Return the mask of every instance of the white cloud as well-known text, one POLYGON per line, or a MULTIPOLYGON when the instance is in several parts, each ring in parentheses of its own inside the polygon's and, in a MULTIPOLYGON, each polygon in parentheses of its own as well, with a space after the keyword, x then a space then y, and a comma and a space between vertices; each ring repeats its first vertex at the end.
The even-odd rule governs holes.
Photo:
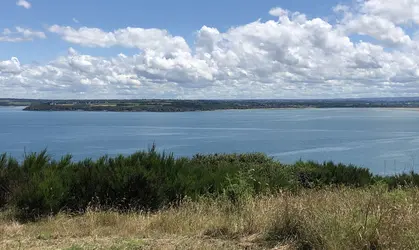
POLYGON ((45 39, 46 37, 45 33, 40 31, 36 31, 29 29, 27 29, 17 26, 14 31, 11 31, 11 30, 7 28, 1 33, 0 34, 0 42, 16 42, 31 41, 35 39, 45 39))
POLYGON ((397 24, 404 24, 412 22, 419 24, 419 0, 396 0, 398 1, 390 0, 368 0, 366 1, 360 1, 360 7, 362 12, 366 13, 371 14, 385 18, 397 24))
POLYGON ((8 35, 12 34, 11 30, 7 28, 5 28, 2 34, 4 35, 8 35))
POLYGON ((74 56, 78 55, 78 53, 74 48, 70 47, 68 50, 68 55, 70 56, 74 56))
POLYGON ((17 26, 16 29, 17 33, 21 34, 26 38, 36 38, 45 39, 46 37, 45 33, 43 32, 38 31, 34 31, 30 29, 20 28, 22 27, 17 26))
POLYGON ((17 73, 21 72, 20 62, 19 61, 16 57, 12 57, 10 60, 2 61, 0 61, 0 72, 5 73, 17 73))
POLYGON ((336 5, 334 8, 333 6, 333 10, 335 13, 339 13, 341 12, 345 13, 349 11, 350 8, 348 7, 350 6, 340 4, 336 5))
POLYGON ((377 16, 361 15, 346 21, 342 27, 344 31, 350 34, 354 34, 367 35, 381 41, 389 43, 391 45, 409 45, 411 42, 411 38, 406 34, 402 28, 397 26, 392 22, 387 19, 377 16))
POLYGON ((79 23, 79 20, 75 18, 72 19, 74 23, 79 23))
MULTIPOLYGON (((257 21, 231 28, 223 32, 214 27, 203 26, 197 33, 193 48, 184 38, 171 35, 167 30, 134 28, 130 27, 110 31, 89 27, 76 28, 68 26, 53 25, 47 29, 69 43, 79 46, 107 48, 117 46, 138 49, 138 53, 133 55, 118 54, 113 57, 100 57, 78 52, 73 48, 68 48, 68 54, 44 64, 21 64, 17 58, 0 62, 0 87, 2 95, 10 97, 87 98, 305 98, 403 96, 419 95, 419 43, 415 36, 411 36, 404 26, 413 16, 402 20, 389 8, 373 9, 371 3, 377 0, 365 2, 357 1, 356 5, 350 6, 340 5, 334 8, 338 21, 329 22, 320 18, 309 18, 303 14, 278 8, 271 9, 270 14, 277 20, 257 21), (353 39, 355 34, 368 37, 364 42, 353 39)), ((9 37, 16 32, 24 37, 25 31, 4 30, 3 35, 9 37)), ((414 23, 409 29, 418 30, 414 23)), ((415 3, 411 8, 418 8, 419 4, 415 3)), ((399 13, 400 8, 394 8, 394 12, 399 13)))
POLYGON ((184 51, 188 51, 189 47, 184 38, 176 36, 174 37, 170 35, 167 31, 158 29, 152 29, 134 28, 128 27, 123 29, 119 29, 112 32, 106 32, 100 29, 96 28, 80 27, 82 28, 77 29, 67 26, 54 25, 48 28, 50 32, 58 34, 66 41, 72 43, 90 47, 103 47, 105 48, 113 46, 119 46, 142 49, 149 49, 168 52, 184 51))
POLYGON ((31 3, 25 0, 18 0, 16 3, 17 6, 20 6, 26 9, 30 9, 31 7, 31 3))
POLYGON ((278 7, 271 9, 269 12, 270 15, 275 16, 281 17, 282 16, 286 16, 288 15, 288 11, 283 9, 279 7, 278 7))

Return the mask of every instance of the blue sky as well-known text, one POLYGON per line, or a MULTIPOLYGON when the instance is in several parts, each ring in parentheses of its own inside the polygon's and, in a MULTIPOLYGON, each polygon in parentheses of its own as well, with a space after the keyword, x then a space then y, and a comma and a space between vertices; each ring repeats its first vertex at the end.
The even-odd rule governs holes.
MULTIPOLYGON (((77 0, 65 1, 31 0, 32 7, 28 10, 16 5, 16 0, 5 0, 1 2, 0 15, 0 29, 16 26, 40 30, 44 27, 55 24, 77 27, 85 26, 92 27, 99 27, 104 30, 109 31, 124 27, 158 28, 167 30, 172 34, 184 37, 192 47, 194 42, 195 32, 205 25, 218 28, 221 32, 231 27, 254 21, 259 18, 263 20, 272 18, 268 13, 271 8, 278 6, 293 11, 298 11, 314 17, 326 17, 332 13, 332 7, 345 1, 323 0, 316 4, 311 4, 306 0, 295 0, 291 1, 281 0, 248 1, 238 0, 219 0, 207 1, 185 0, 178 1, 160 0, 147 1, 129 0, 114 1, 110 0, 77 0), (73 22, 74 17, 79 23, 73 22)), ((48 40, 36 40, 29 43, 16 43, 0 44, 0 58, 9 58, 16 55, 23 63, 44 62, 66 53, 69 44, 62 41, 54 35, 50 35, 48 40)), ((120 52, 135 53, 134 50, 121 48, 101 49, 82 48, 72 45, 81 51, 95 55, 113 55, 120 52)))
POLYGON ((156 0, 150 1, 73 0, 69 1, 30 0, 3 0, 0 5, 0 97, 77 98, 168 98, 209 99, 286 98, 386 97, 419 96, 419 15, 419 2, 415 0, 394 1, 384 0, 331 0, 313 1, 301 0, 287 1, 281 0, 247 1, 243 0, 183 1, 156 0))

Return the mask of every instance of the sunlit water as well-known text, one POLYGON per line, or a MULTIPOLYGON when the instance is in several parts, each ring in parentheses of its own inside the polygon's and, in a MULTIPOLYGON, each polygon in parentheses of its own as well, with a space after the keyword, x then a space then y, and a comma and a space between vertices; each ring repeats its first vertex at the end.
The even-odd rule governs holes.
POLYGON ((290 110, 256 110, 168 113, 122 113, 100 112, 31 112, 23 111, 19 108, 0 108, 0 152, 6 152, 20 159, 25 152, 40 151, 46 147, 52 156, 58 158, 67 153, 71 153, 76 160, 88 157, 96 158, 102 155, 128 154, 143 149, 148 149, 154 141, 160 150, 172 152, 177 156, 189 156, 200 153, 263 152, 274 157, 283 162, 290 163, 300 159, 320 161, 332 160, 337 162, 350 163, 369 168, 376 173, 389 173, 419 169, 419 111, 375 109, 312 109, 290 110))

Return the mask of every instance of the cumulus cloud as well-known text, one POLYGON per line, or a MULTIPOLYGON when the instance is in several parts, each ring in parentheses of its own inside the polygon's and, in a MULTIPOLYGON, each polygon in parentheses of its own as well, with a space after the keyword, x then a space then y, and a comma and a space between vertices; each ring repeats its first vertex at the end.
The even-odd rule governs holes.
POLYGON ((29 29, 27 29, 17 26, 14 31, 12 31, 8 28, 4 29, 2 33, 0 33, 0 42, 14 42, 31 41, 35 39, 45 39, 46 37, 45 33, 40 31, 36 31, 29 29))
POLYGON ((50 32, 58 34, 66 41, 72 43, 90 47, 102 47, 106 48, 114 46, 120 46, 132 48, 144 49, 146 48, 158 51, 167 51, 172 52, 188 50, 189 47, 184 38, 176 36, 174 37, 169 34, 166 30, 154 29, 133 28, 129 27, 109 32, 104 31, 98 28, 94 28, 82 27, 77 29, 67 26, 54 25, 48 28, 50 32))
POLYGON ((412 42, 410 36, 406 34, 402 28, 397 26, 392 22, 387 19, 377 16, 362 15, 355 18, 350 19, 342 26, 343 30, 349 34, 355 34, 366 35, 387 43, 390 45, 408 45, 412 42))
POLYGON ((416 14, 415 9, 419 11, 419 0, 406 0, 400 1, 378 0, 372 0, 364 1, 360 0, 354 6, 342 5, 338 5, 333 8, 335 13, 343 13, 343 18, 339 22, 338 28, 348 35, 357 34, 369 36, 383 43, 387 46, 411 45, 411 38, 400 25, 405 24, 414 20, 416 14))
POLYGON ((20 6, 26 9, 30 9, 31 7, 31 3, 25 0, 18 0, 16 3, 17 6, 20 6))
POLYGON ((360 1, 360 7, 362 12, 368 13, 376 16, 380 16, 389 20, 397 24, 404 24, 412 22, 419 24, 419 0, 402 0, 398 1, 386 0, 369 0, 365 1, 360 1))
POLYGON ((9 60, 4 61, 0 61, 0 72, 7 73, 14 73, 12 74, 18 73, 21 71, 20 64, 19 60, 15 57, 13 57, 9 60))
MULTIPOLYGON (((118 54, 112 57, 91 56, 69 47, 67 55, 43 64, 21 64, 17 58, 0 61, 0 85, 3 95, 17 97, 84 98, 307 98, 405 96, 419 95, 419 51, 418 40, 403 26, 410 22, 416 30, 414 15, 397 18, 401 8, 392 8, 391 3, 387 8, 374 6, 379 0, 371 0, 366 2, 358 1, 353 5, 340 5, 333 8, 337 20, 333 22, 276 7, 269 11, 274 20, 252 22, 221 31, 214 27, 203 26, 197 31, 193 47, 182 37, 172 35, 166 30, 127 27, 111 31, 90 27, 75 28, 70 26, 52 25, 47 30, 70 44, 92 48, 125 47, 139 49, 135 55, 118 54), (362 35, 367 37, 366 41, 359 41, 354 35, 362 35)), ((419 8, 419 3, 410 0, 411 8, 419 8)), ((5 30, 2 36, 9 36, 16 31, 5 30)))
POLYGON ((269 12, 269 14, 273 16, 277 16, 279 17, 288 15, 288 11, 283 9, 279 7, 278 7, 271 9, 269 12))

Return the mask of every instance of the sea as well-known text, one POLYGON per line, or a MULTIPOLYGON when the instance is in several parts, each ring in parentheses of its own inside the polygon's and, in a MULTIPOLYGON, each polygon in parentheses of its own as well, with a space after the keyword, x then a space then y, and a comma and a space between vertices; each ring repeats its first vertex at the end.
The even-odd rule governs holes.
POLYGON ((89 158, 97 158, 104 155, 114 156, 120 154, 126 155, 142 150, 148 150, 154 143, 158 150, 173 154, 177 157, 199 154, 226 153, 243 153, 262 152, 284 163, 292 163, 299 160, 311 160, 319 162, 332 161, 368 168, 375 174, 390 174, 419 170, 419 110, 393 109, 294 109, 236 110, 170 113, 131 112, 45 112, 23 111, 21 107, 0 107, 0 151, 22 160, 25 154, 46 149, 53 158, 58 159, 67 154, 71 154, 74 160, 89 158))

